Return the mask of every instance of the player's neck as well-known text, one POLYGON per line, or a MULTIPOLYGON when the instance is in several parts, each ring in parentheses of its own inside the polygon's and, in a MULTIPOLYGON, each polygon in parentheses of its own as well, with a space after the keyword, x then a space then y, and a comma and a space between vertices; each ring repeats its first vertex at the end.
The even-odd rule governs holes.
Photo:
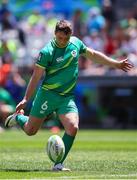
POLYGON ((54 38, 54 42, 56 46, 60 48, 64 48, 68 45, 69 41, 68 42, 66 45, 62 46, 57 42, 56 38, 54 38))

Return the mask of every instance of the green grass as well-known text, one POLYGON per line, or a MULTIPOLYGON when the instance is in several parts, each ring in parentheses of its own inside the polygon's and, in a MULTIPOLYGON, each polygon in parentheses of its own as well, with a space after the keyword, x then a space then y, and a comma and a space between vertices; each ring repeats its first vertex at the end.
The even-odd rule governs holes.
MULTIPOLYGON (((52 132, 44 130, 39 131, 37 135, 30 137, 26 136, 21 130, 9 130, 11 131, 6 131, 0 134, 0 179, 62 179, 78 179, 76 180, 85 179, 137 179, 137 131, 101 131, 91 130, 85 131, 81 130, 79 131, 73 147, 66 161, 66 166, 71 168, 72 172, 51 172, 52 163, 47 156, 45 149, 47 141, 52 132)), ((62 132, 58 134, 62 136, 62 132)))

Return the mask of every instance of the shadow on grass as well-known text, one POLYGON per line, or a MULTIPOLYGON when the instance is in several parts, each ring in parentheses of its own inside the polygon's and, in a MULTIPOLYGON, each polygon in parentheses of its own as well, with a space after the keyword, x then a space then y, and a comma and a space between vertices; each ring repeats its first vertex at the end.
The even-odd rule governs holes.
POLYGON ((30 170, 24 169, 0 169, 0 171, 11 172, 54 172, 50 169, 41 169, 43 170, 39 169, 34 169, 30 170))

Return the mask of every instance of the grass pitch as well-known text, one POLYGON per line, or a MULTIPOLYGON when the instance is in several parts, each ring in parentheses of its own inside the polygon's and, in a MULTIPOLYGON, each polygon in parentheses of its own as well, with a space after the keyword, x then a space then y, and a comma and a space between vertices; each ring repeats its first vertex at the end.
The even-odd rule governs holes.
MULTIPOLYGON (((80 130, 77 136, 73 147, 65 163, 67 167, 71 168, 72 172, 51 172, 52 163, 47 156, 45 149, 47 140, 52 133, 47 130, 39 131, 37 135, 30 137, 26 136, 21 130, 10 130, 4 132, 0 134, 0 179, 62 179, 78 179, 76 180, 85 179, 137 179, 137 131, 116 131, 84 130, 80 130)), ((63 132, 60 132, 59 135, 62 136, 63 132)))

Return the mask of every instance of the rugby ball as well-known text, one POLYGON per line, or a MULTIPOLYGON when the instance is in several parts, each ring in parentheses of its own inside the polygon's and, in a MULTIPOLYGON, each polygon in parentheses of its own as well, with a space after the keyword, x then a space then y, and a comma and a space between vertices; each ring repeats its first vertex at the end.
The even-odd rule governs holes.
POLYGON ((65 148, 64 143, 61 137, 57 135, 54 135, 50 136, 48 140, 46 149, 48 156, 51 161, 55 163, 59 163, 63 158, 65 153, 65 148))

